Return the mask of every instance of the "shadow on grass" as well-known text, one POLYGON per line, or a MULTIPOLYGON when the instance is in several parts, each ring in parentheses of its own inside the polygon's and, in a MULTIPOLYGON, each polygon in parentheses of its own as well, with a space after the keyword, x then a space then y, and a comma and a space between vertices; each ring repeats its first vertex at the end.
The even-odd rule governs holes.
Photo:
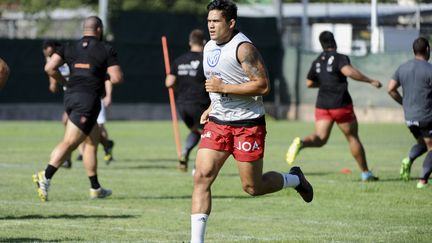
MULTIPOLYGON (((191 195, 185 195, 181 196, 148 196, 128 197, 118 197, 112 199, 115 200, 128 200, 133 199, 152 200, 189 200, 191 199, 191 195)), ((227 195, 216 195, 212 196, 212 199, 249 199, 253 198, 253 197, 246 195, 231 195, 233 196, 227 195)))
POLYGON ((172 166, 156 165, 146 165, 128 166, 117 166, 114 168, 119 169, 131 170, 140 169, 161 169, 165 170, 166 169, 174 169, 176 165, 174 162, 172 166))
MULTIPOLYGON (((309 172, 307 173, 303 173, 307 176, 325 176, 335 174, 339 174, 336 172, 309 172)), ((224 172, 220 173, 218 177, 238 177, 239 175, 239 173, 222 173, 224 172)), ((266 171, 262 172, 265 173, 266 173, 266 171)))
POLYGON ((61 215, 33 215, 13 216, 4 216, 0 217, 0 220, 17 220, 36 219, 123 219, 132 218, 136 216, 130 215, 80 215, 82 214, 75 215, 63 214, 61 215))
POLYGON ((340 172, 311 172, 303 171, 304 175, 309 176, 325 176, 337 174, 340 174, 340 172))
POLYGON ((0 238, 0 242, 10 242, 15 243, 20 242, 56 242, 69 241, 76 242, 84 240, 80 238, 76 238, 58 239, 48 240, 37 238, 28 238, 18 237, 16 238, 0 238))
POLYGON ((133 162, 177 162, 177 159, 174 157, 170 157, 172 158, 151 158, 147 159, 139 158, 125 158, 123 159, 121 158, 117 160, 113 160, 116 162, 122 163, 122 162, 126 163, 133 162))
MULTIPOLYGON (((404 182, 406 181, 403 181, 399 178, 401 177, 397 177, 395 178, 383 178, 385 179, 379 178, 380 179, 376 182, 404 182)), ((405 182, 416 181, 420 179, 419 177, 412 177, 409 179, 410 180, 405 182)))

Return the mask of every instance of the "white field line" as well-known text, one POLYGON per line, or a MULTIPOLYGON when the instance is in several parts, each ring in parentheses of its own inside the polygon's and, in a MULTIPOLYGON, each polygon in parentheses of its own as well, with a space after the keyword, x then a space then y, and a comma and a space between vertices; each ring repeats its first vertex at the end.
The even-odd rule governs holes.
MULTIPOLYGON (((44 207, 49 205, 50 208, 59 208, 64 209, 66 205, 71 207, 69 208, 76 208, 78 203, 76 202, 72 204, 73 203, 60 202, 62 203, 38 202, 32 202, 12 201, 8 201, 0 200, 0 205, 6 205, 4 204, 11 205, 15 205, 36 206, 40 206, 44 207)), ((125 212, 126 211, 131 212, 135 212, 140 213, 144 211, 139 209, 122 208, 110 207, 106 207, 105 205, 99 206, 83 205, 79 205, 79 208, 94 209, 96 209, 106 211, 106 210, 117 211, 125 212)))
MULTIPOLYGON (((108 227, 105 225, 100 227, 92 226, 92 230, 100 230, 101 232, 106 231, 115 232, 115 231, 138 232, 156 233, 161 234, 176 234, 180 235, 180 234, 165 230, 161 229, 154 229, 144 228, 144 227, 139 229, 135 228, 131 228, 130 226, 120 227, 108 227)), ((83 229, 87 230, 89 229, 87 224, 81 225, 83 224, 74 224, 57 222, 54 224, 51 222, 44 222, 40 220, 37 220, 37 226, 45 225, 49 228, 63 228, 67 229, 70 228, 83 229)), ((24 220, 4 220, 8 223, 4 225, 8 227, 12 225, 35 225, 34 220, 22 219, 24 220)), ((0 223, 0 228, 2 227, 0 223)))

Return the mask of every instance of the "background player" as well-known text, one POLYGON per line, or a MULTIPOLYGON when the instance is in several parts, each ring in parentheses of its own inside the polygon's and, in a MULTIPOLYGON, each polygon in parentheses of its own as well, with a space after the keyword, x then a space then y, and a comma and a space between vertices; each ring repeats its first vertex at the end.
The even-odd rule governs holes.
POLYGON ((203 63, 202 65, 203 56, 202 52, 205 43, 204 34, 201 30, 195 29, 190 33, 189 38, 190 51, 182 55, 175 60, 171 66, 171 71, 169 75, 167 75, 165 83, 167 88, 174 87, 175 89, 177 107, 182 119, 190 131, 187 137, 181 157, 178 163, 178 170, 187 171, 188 165, 189 155, 193 148, 197 145, 200 140, 203 124, 200 124, 200 115, 210 106, 210 101, 209 96, 204 87, 205 81, 205 77, 203 71, 203 63))
MULTIPOLYGON (((100 142, 103 146, 105 153, 104 160, 108 165, 113 159, 112 152, 114 144, 113 140, 109 140, 108 133, 104 125, 106 121, 106 109, 111 105, 112 101, 112 84, 109 80, 108 76, 105 85, 105 97, 101 101, 101 110, 98 117, 97 122, 100 129, 100 142)), ((51 40, 47 40, 43 42, 43 53, 45 57, 47 62, 56 49, 61 48, 61 43, 57 41, 51 40)), ((69 78, 70 72, 68 65, 66 63, 59 67, 59 71, 66 81, 69 78)), ((57 84, 56 80, 49 76, 49 91, 53 93, 57 93, 57 84)), ((72 165, 71 154, 66 157, 66 158, 61 167, 67 168, 71 168, 72 165)), ((82 161, 82 158, 84 143, 82 143, 79 148, 79 154, 76 159, 82 161)), ((68 119, 67 114, 68 113, 64 112, 62 118, 63 123, 66 126, 68 119)), ((67 86, 63 86, 64 91, 67 86)))
POLYGON ((45 170, 33 175, 33 179, 37 186, 37 191, 39 196, 42 201, 48 200, 48 192, 51 180, 53 176, 67 155, 71 153, 81 142, 85 141, 86 145, 83 157, 85 170, 90 181, 90 198, 102 198, 112 195, 111 190, 103 189, 99 183, 97 175, 97 146, 99 142, 99 129, 96 124, 96 120, 100 110, 100 100, 104 90, 105 74, 109 73, 110 81, 114 84, 120 83, 123 79, 123 75, 117 60, 117 54, 111 46, 101 41, 103 34, 103 27, 102 22, 97 16, 92 16, 85 19, 83 27, 83 36, 80 40, 64 46, 54 53, 45 67, 46 73, 60 83, 68 87, 64 95, 65 110, 68 114, 68 119, 63 140, 56 146, 51 154, 50 160, 45 170), (71 67, 71 75, 68 83, 60 73, 57 68, 65 62, 71 67))
POLYGON ((428 40, 422 37, 418 37, 413 43, 413 51, 415 58, 399 66, 388 84, 388 91, 391 97, 397 102, 403 106, 404 113, 407 126, 417 141, 417 143, 411 148, 408 159, 403 159, 401 167, 401 177, 405 180, 409 180, 411 166, 413 161, 427 151, 428 152, 424 160, 423 167, 419 182, 417 184, 417 188, 421 189, 426 187, 432 170, 432 66, 428 61, 430 57, 430 46, 428 40), (397 91, 400 86, 402 86, 403 96, 397 91))
POLYGON ((360 81, 368 83, 379 89, 383 85, 377 80, 368 78, 358 70, 351 66, 349 57, 337 52, 337 45, 332 33, 326 30, 320 34, 319 38, 323 51, 312 64, 307 77, 306 84, 308 88, 319 88, 315 112, 315 132, 305 137, 301 141, 299 137, 295 138, 288 150, 286 158, 288 164, 292 164, 301 149, 309 147, 322 147, 327 143, 333 126, 335 122, 346 138, 350 147, 351 152, 357 163, 361 171, 361 181, 378 180, 368 168, 365 151, 358 135, 358 126, 357 119, 354 112, 352 100, 348 90, 348 86, 347 77, 360 81))

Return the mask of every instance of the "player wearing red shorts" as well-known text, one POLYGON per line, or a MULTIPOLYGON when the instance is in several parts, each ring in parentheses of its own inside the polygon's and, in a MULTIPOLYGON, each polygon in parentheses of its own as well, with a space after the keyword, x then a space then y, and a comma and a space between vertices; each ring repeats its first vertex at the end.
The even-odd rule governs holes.
POLYGON ((202 133, 200 145, 196 159, 196 169, 194 177, 194 188, 192 196, 191 237, 191 243, 204 241, 205 228, 211 209, 211 186, 228 157, 232 155, 236 159, 243 190, 251 196, 257 196, 278 191, 287 187, 293 187, 299 192, 304 201, 311 202, 313 198, 313 188, 306 179, 299 167, 292 167, 289 173, 267 172, 263 174, 263 161, 266 133, 264 111, 262 96, 269 93, 269 81, 265 66, 259 52, 245 35, 235 29, 237 14, 237 6, 229 0, 214 0, 207 5, 208 13, 208 28, 211 40, 205 45, 203 63, 204 73, 207 79, 205 84, 206 90, 210 94, 211 104, 201 117, 201 122, 206 123, 202 133))
POLYGON ((337 46, 333 35, 330 31, 325 31, 320 34, 319 38, 323 51, 312 64, 307 77, 306 84, 308 88, 319 88, 315 112, 315 132, 301 139, 298 137, 295 138, 288 150, 286 159, 288 164, 292 164, 301 149, 309 147, 322 147, 327 143, 332 127, 335 122, 345 136, 350 146, 351 152, 357 163, 361 171, 361 177, 362 181, 371 181, 378 180, 368 168, 364 149, 362 144, 358 135, 358 123, 353 108, 352 100, 348 91, 348 86, 347 77, 370 84, 379 89, 382 85, 379 80, 370 79, 355 68, 351 66, 348 56, 336 52, 337 46))

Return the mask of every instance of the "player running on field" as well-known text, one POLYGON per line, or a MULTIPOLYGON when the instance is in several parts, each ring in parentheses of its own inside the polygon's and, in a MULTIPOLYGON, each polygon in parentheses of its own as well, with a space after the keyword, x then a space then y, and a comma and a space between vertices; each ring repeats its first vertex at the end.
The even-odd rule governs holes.
POLYGON ((423 167, 417 187, 418 189, 425 188, 428 184, 428 180, 432 171, 432 66, 428 61, 430 57, 430 46, 428 40, 422 37, 418 37, 413 43, 413 50, 415 58, 399 66, 388 84, 388 91, 391 97, 397 102, 403 106, 404 113, 407 127, 418 142, 411 148, 408 158, 403 159, 400 174, 402 179, 408 181, 410 176, 410 172, 413 161, 427 151, 427 154, 424 160, 423 167), (398 87, 402 87, 403 97, 398 91, 398 87))
POLYGON ((262 96, 269 93, 269 80, 265 65, 259 52, 249 39, 242 33, 235 29, 237 21, 237 6, 229 0, 214 0, 208 4, 207 24, 211 40, 204 47, 204 73, 207 79, 205 84, 206 90, 210 93, 211 105, 202 115, 201 120, 205 124, 196 160, 196 171, 194 177, 194 187, 192 197, 191 222, 191 243, 204 242, 205 229, 211 209, 211 187, 222 167, 230 155, 235 158, 243 190, 251 196, 257 196, 275 192, 288 187, 295 188, 305 202, 313 201, 313 191, 312 187, 303 174, 299 167, 292 167, 288 174, 271 171, 263 174, 263 161, 266 135, 265 114, 262 96))
POLYGON ((117 60, 117 53, 111 46, 101 41, 103 34, 103 29, 102 22, 97 16, 92 16, 85 19, 83 27, 83 37, 78 41, 70 43, 55 51, 48 62, 45 66, 45 71, 58 82, 67 86, 64 96, 64 101, 65 109, 68 115, 68 119, 63 140, 53 150, 48 164, 45 170, 33 175, 33 179, 37 186, 37 191, 39 196, 42 201, 47 201, 49 188, 53 176, 66 157, 81 143, 85 141, 86 145, 84 153, 84 166, 88 177, 90 181, 90 199, 103 198, 112 195, 111 190, 102 188, 98 181, 97 170, 97 148, 99 141, 99 131, 96 121, 100 108, 100 99, 104 92, 105 77, 108 72, 110 80, 113 84, 121 83, 123 75, 117 60), (57 68, 66 62, 71 70, 71 74, 68 83, 64 78, 57 68))
POLYGON ((312 64, 307 77, 306 84, 308 88, 319 88, 315 111, 315 132, 301 139, 297 137, 294 139, 287 152, 286 157, 287 163, 291 165, 295 160, 297 155, 301 149, 312 147, 322 147, 327 143, 333 126, 335 122, 346 138, 350 147, 351 152, 357 163, 361 171, 361 180, 364 181, 378 180, 369 169, 367 164, 365 151, 358 135, 358 125, 356 117, 354 113, 352 100, 348 90, 348 86, 347 77, 370 84, 379 89, 383 85, 377 80, 368 78, 358 70, 351 66, 349 57, 337 52, 337 45, 333 35, 330 31, 325 31, 320 34, 319 38, 323 51, 312 64))

